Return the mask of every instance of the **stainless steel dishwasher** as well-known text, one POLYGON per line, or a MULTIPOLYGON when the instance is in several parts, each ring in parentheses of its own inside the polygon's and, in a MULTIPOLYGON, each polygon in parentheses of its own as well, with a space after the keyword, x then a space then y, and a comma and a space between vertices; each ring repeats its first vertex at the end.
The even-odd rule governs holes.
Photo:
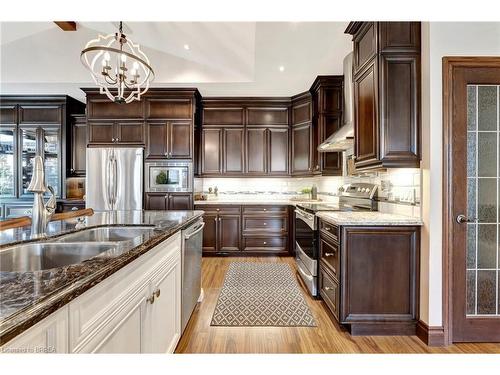
POLYGON ((181 295, 182 303, 181 317, 182 319, 182 332, 183 332, 199 299, 201 291, 201 270, 203 229, 205 224, 201 219, 182 231, 182 297, 181 295))

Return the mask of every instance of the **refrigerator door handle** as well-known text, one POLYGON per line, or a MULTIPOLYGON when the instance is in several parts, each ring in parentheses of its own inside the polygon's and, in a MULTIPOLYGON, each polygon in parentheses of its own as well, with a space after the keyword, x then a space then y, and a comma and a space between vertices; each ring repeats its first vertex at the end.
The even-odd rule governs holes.
POLYGON ((108 160, 107 158, 106 168, 107 194, 107 200, 110 207, 112 206, 112 193, 113 195, 112 188, 112 184, 113 180, 112 173, 112 155, 109 155, 108 160))
POLYGON ((113 207, 116 203, 117 198, 118 182, 118 174, 117 161, 116 157, 113 157, 113 175, 114 179, 113 184, 113 207))

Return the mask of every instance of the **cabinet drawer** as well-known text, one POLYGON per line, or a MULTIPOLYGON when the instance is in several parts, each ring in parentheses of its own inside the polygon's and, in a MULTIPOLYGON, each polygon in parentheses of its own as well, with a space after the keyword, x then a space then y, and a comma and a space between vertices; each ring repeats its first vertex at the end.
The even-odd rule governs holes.
POLYGON ((32 213, 32 204, 26 205, 15 205, 5 204, 4 213, 6 219, 18 217, 23 216, 30 216, 32 213))
POLYGON ((324 263, 331 271, 335 278, 339 279, 340 263, 340 255, 339 248, 337 244, 326 241, 323 237, 321 237, 319 246, 320 254, 320 258, 324 263))
POLYGON ((338 322, 339 320, 339 312, 340 290, 339 283, 331 276, 321 264, 320 267, 319 280, 320 294, 323 299, 338 322))
POLYGON ((326 236, 330 238, 338 243, 339 241, 339 228, 337 225, 331 224, 322 220, 320 222, 320 230, 321 234, 326 236))
POLYGON ((278 214, 282 215, 287 213, 287 206, 243 206, 243 214, 247 214, 251 215, 256 214, 265 215, 274 214, 278 214))
POLYGON ((202 210, 206 212, 219 213, 236 214, 240 214, 241 210, 240 206, 222 205, 214 206, 216 205, 199 205, 194 209, 198 210, 202 210))
POLYGON ((287 247, 287 237, 244 237, 244 251, 262 251, 271 252, 269 251, 277 252, 281 252, 286 251, 287 247))
POLYGON ((244 232, 254 232, 258 231, 273 232, 283 233, 287 232, 287 219, 283 217, 264 217, 248 216, 244 216, 243 221, 243 228, 244 232))

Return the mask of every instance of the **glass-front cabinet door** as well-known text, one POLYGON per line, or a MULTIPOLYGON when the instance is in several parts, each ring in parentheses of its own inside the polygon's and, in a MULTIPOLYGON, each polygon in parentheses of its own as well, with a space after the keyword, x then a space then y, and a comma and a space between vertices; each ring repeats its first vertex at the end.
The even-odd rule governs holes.
POLYGON ((12 198, 16 196, 16 160, 15 156, 16 152, 16 130, 15 126, 0 126, 0 198, 12 198))
POLYGON ((43 133, 43 137, 37 137, 37 126, 19 126, 20 148, 20 156, 19 160, 20 166, 20 172, 22 177, 19 196, 27 196, 32 194, 27 190, 33 174, 33 160, 38 150, 43 151, 44 162, 45 166, 45 177, 46 185, 53 186, 56 196, 60 196, 60 168, 61 160, 60 155, 61 139, 60 128, 52 126, 41 126, 43 133))

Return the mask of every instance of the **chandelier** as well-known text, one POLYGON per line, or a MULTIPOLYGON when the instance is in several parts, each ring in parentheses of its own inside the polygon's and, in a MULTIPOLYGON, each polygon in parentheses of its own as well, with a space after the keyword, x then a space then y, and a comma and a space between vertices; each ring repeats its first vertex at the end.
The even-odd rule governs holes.
POLYGON ((119 22, 119 32, 114 34, 110 34, 106 36, 99 35, 97 39, 90 40, 80 54, 81 61, 90 72, 95 84, 99 86, 101 94, 105 94, 111 100, 117 103, 129 103, 135 100, 140 100, 140 97, 148 90, 150 83, 154 78, 154 73, 147 56, 141 50, 139 45, 134 43, 123 34, 122 29, 122 22, 119 22))

